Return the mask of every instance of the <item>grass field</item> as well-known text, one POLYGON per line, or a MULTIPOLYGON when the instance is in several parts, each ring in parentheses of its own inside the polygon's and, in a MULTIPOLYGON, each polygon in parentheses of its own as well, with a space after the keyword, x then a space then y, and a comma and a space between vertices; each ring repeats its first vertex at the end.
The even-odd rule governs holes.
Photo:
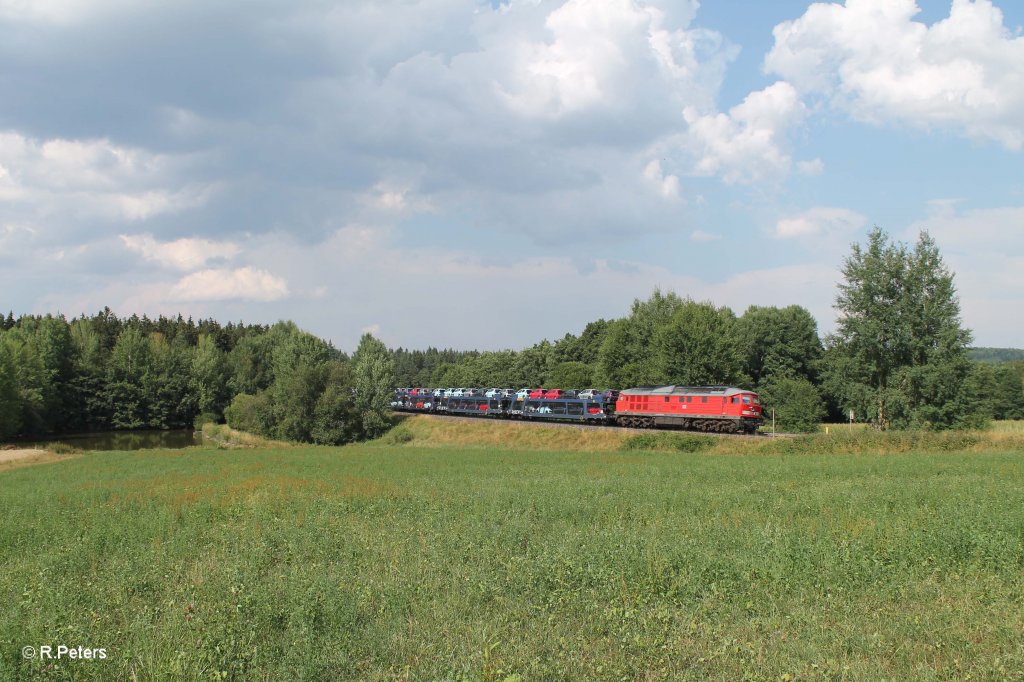
POLYGON ((830 454, 743 453, 741 445, 717 445, 696 455, 662 438, 646 444, 674 452, 650 452, 635 441, 547 451, 533 449, 526 434, 514 445, 425 447, 417 424, 404 424, 412 439, 343 448, 233 449, 96 453, 0 474, 0 679, 471 680, 1024 679, 1024 453, 1015 437, 945 452, 830 454), (22 646, 105 647, 106 661, 23 660, 22 646))

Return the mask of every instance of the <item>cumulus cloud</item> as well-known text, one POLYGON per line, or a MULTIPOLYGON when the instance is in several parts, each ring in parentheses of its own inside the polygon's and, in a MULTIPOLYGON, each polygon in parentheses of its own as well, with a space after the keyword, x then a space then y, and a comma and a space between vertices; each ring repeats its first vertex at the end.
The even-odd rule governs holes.
POLYGON ((209 269, 187 275, 171 288, 166 298, 175 301, 205 301, 238 300, 269 302, 286 298, 289 294, 286 280, 267 271, 247 266, 236 269, 209 269))
POLYGON ((866 225, 867 221, 866 217, 855 211, 843 208, 827 207, 815 207, 794 216, 784 217, 777 221, 773 235, 778 239, 816 238, 820 237, 831 238, 841 237, 850 238, 866 225))
POLYGON ((37 139, 12 131, 0 132, 0 197, 5 203, 0 209, 0 221, 26 225, 41 233, 68 237, 69 233, 93 220, 135 222, 199 206, 209 197, 209 189, 192 185, 177 177, 184 162, 180 158, 116 144, 106 139, 37 139))
POLYGON ((792 161, 787 149, 786 138, 788 131, 803 121, 807 112, 795 89, 786 81, 779 81, 762 90, 749 94, 742 103, 723 113, 701 115, 693 106, 684 109, 684 116, 689 126, 690 136, 686 143, 697 156, 695 172, 701 175, 720 175, 728 183, 759 181, 785 174, 789 171, 792 161))
POLYGON ((679 180, 677 176, 670 174, 666 174, 662 169, 660 162, 657 160, 651 160, 645 168, 643 175, 656 189, 663 197, 673 199, 679 197, 680 193, 679 180))
POLYGON ((126 248, 139 254, 145 259, 165 266, 183 270, 192 270, 204 266, 208 260, 230 259, 239 254, 241 249, 237 244, 225 241, 218 242, 202 238, 185 238, 167 242, 160 242, 148 233, 139 235, 120 235, 120 239, 126 248))
POLYGON ((929 26, 912 19, 920 11, 914 0, 849 0, 844 4, 813 3, 802 17, 779 24, 774 30, 775 44, 764 60, 765 71, 790 81, 801 93, 824 96, 835 108, 848 112, 859 120, 881 124, 895 122, 926 128, 942 128, 960 131, 973 138, 996 140, 1010 150, 1019 150, 1024 143, 1024 38, 1004 27, 1002 12, 988 0, 953 0, 949 16, 929 26))

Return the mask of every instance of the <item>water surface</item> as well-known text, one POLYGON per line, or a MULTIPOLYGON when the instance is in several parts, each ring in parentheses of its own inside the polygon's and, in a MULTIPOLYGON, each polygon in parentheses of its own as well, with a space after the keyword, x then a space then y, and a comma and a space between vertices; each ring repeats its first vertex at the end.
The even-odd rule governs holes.
POLYGON ((60 442, 85 451, 161 449, 176 449, 201 444, 201 433, 188 429, 172 430, 111 431, 76 434, 55 435, 48 439, 17 444, 21 447, 31 447, 60 442))

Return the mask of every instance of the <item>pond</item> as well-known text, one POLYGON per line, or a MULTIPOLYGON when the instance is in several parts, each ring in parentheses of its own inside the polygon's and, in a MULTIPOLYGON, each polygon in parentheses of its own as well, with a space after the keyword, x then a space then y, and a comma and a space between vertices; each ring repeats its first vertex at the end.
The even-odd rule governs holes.
POLYGON ((114 450, 175 449, 201 444, 201 433, 188 429, 172 430, 111 431, 76 434, 55 435, 45 440, 17 443, 21 448, 60 442, 84 451, 114 450))

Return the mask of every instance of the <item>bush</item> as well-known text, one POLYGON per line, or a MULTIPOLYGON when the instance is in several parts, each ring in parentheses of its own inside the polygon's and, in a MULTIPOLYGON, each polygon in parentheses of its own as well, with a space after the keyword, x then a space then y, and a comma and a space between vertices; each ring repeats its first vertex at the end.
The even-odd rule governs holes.
POLYGON ((413 441, 415 437, 413 433, 405 426, 399 426, 392 429, 381 439, 383 443, 390 445, 402 445, 413 441))
POLYGON ((55 454, 59 455, 78 454, 82 452, 81 449, 67 443, 61 442, 53 442, 46 445, 45 449, 55 454))
POLYGON ((193 429, 197 431, 201 431, 204 424, 208 423, 217 424, 221 422, 221 418, 216 414, 208 412, 204 412, 196 416, 193 422, 193 429))
POLYGON ((777 379, 769 379, 761 386, 759 392, 764 404, 764 412, 766 423, 771 421, 771 410, 775 409, 775 418, 778 429, 786 432, 809 433, 817 431, 820 423, 826 414, 825 405, 818 391, 810 381, 801 377, 786 377, 777 379))
POLYGON ((714 446, 715 438, 706 436, 685 434, 659 433, 633 435, 622 443, 621 450, 651 450, 675 452, 694 453, 708 450, 714 446))
POLYGON ((228 425, 233 429, 252 433, 267 437, 272 437, 273 414, 271 402, 265 391, 255 395, 245 394, 238 394, 225 410, 225 419, 228 425))

